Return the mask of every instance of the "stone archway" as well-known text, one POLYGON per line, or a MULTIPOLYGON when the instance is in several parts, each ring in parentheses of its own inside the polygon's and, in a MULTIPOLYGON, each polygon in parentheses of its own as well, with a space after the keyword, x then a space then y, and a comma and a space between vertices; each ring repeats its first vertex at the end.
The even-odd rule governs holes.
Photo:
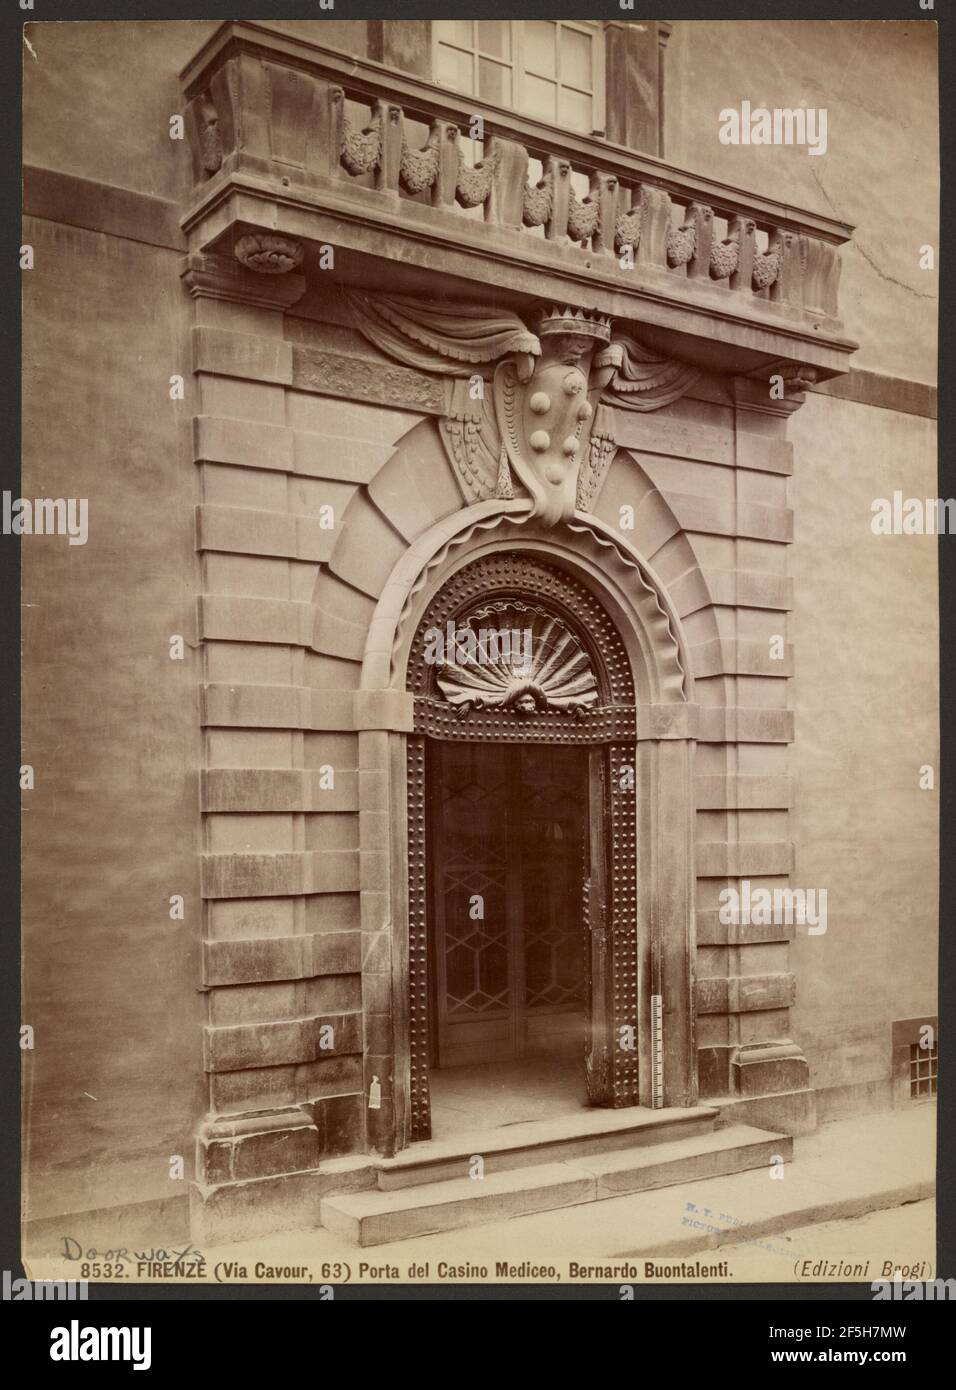
POLYGON ((368 927, 365 976, 367 1084, 382 1095, 381 1109, 369 1111, 369 1148, 386 1154, 428 1135, 427 1073, 428 1035, 425 808, 425 739, 459 736, 460 718, 431 694, 416 638, 435 614, 452 615, 498 593, 541 600, 547 610, 565 613, 594 656, 601 701, 582 717, 541 707, 522 716, 478 707, 465 713, 470 733, 501 734, 509 720, 513 737, 559 737, 605 749, 609 798, 606 912, 611 925, 604 1030, 606 1091, 597 1103, 615 1106, 693 1105, 697 1097, 693 999, 694 917, 692 760, 695 716, 680 625, 664 592, 641 565, 580 517, 569 527, 541 529, 520 504, 481 504, 456 518, 456 531, 440 526, 410 550, 385 588, 369 634, 360 700, 391 699, 395 714, 390 728, 362 731, 364 784, 377 799, 363 819, 363 928, 368 927))

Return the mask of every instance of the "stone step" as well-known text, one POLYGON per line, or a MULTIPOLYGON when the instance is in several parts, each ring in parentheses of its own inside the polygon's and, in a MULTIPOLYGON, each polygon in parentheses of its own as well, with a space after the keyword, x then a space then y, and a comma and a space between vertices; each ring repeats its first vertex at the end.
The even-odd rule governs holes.
POLYGON ((775 1155, 789 1161, 793 1150, 791 1138, 746 1126, 734 1126, 691 1137, 497 1172, 480 1179, 458 1178, 386 1191, 369 1191, 328 1197, 321 1202, 321 1222, 327 1229, 364 1247, 595 1201, 626 1194, 731 1174, 768 1164, 775 1155))
POLYGON ((538 1166, 571 1158, 691 1137, 712 1131, 719 1112, 715 1107, 701 1106, 686 1108, 650 1109, 636 1106, 623 1110, 584 1109, 579 1113, 473 1131, 446 1139, 418 1142, 395 1157, 378 1161, 378 1189, 385 1191, 431 1182, 469 1178, 474 1155, 482 1157, 485 1175, 528 1166, 538 1166))

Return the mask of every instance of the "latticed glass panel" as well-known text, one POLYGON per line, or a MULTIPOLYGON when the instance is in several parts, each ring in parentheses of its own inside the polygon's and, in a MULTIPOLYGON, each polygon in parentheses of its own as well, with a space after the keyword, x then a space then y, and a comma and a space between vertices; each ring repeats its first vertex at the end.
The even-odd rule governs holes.
POLYGON ((554 747, 534 750, 520 749, 521 766, 518 793, 524 888, 522 898, 525 1004, 527 1008, 583 1004, 583 973, 581 924, 577 909, 584 858, 586 780, 581 749, 554 747))
POLYGON ((484 1015, 509 1008, 510 996, 509 938, 505 898, 507 839, 501 808, 507 791, 502 755, 497 749, 492 755, 476 744, 449 745, 445 751, 441 812, 444 832, 453 851, 440 867, 440 891, 444 898, 445 1003, 448 1016, 484 1015))

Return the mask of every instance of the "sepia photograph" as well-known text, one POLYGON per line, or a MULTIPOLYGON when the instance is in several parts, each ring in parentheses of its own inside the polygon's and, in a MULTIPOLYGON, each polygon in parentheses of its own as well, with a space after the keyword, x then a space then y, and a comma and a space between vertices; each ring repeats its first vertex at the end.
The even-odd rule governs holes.
MULTIPOLYGON (((938 26, 931 2, 895 19, 785 19, 643 18, 624 0, 583 18, 350 18, 348 4, 319 0, 312 18, 51 19, 23 12, 22 474, 2 498, 3 545, 19 546, 21 574, 22 1255, 26 1276, 85 1299, 97 1285, 269 1286, 333 1299, 339 1286, 605 1286, 626 1301, 647 1285, 857 1285, 867 1302, 956 1295, 937 1267, 936 1136, 940 858, 940 550, 954 543, 956 499, 940 495, 936 451, 939 212, 938 26)), ((86 1359, 74 1323, 51 1358, 86 1359)))

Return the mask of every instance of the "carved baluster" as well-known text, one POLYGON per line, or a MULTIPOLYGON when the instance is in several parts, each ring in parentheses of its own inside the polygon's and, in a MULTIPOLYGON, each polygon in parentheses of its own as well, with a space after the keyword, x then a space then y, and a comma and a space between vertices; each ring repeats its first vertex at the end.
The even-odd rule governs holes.
POLYGON ((780 261, 779 253, 771 244, 765 253, 755 253, 752 280, 753 292, 757 295, 765 299, 769 298, 769 291, 775 281, 779 271, 780 261))
POLYGON ((616 215, 613 225, 613 246, 616 254, 621 254, 629 247, 633 253, 639 247, 643 214, 643 204, 639 193, 637 203, 631 204, 635 190, 629 190, 619 186, 615 206, 616 215))
POLYGON ((313 91, 309 114, 306 119, 304 150, 305 171, 309 175, 315 175, 325 178, 336 175, 340 171, 342 94, 341 89, 321 80, 315 80, 313 84, 313 91))
POLYGON ((459 161, 459 131, 458 126, 437 118, 432 127, 433 133, 437 133, 437 145, 439 161, 438 173, 431 189, 431 201, 433 206, 449 207, 454 204, 459 161))
POLYGON ((696 223, 688 210, 680 226, 671 225, 668 230, 667 245, 667 258, 669 268, 676 269, 685 266, 691 261, 696 249, 696 223))
POLYGON ((641 213, 640 236, 636 259, 637 265, 667 268, 667 235, 670 222, 670 197, 665 191, 650 185, 641 185, 641 213))
POLYGON ((224 146, 218 111, 207 92, 189 101, 187 109, 186 132, 193 160, 194 177, 197 181, 210 178, 221 169, 224 157, 224 146))
POLYGON ((381 191, 398 192, 404 133, 404 122, 402 108, 386 101, 380 100, 376 102, 375 112, 380 124, 381 136, 381 148, 376 172, 375 187, 381 191))
POLYGON ((730 237, 737 242, 738 249, 736 266, 730 277, 730 289, 735 290, 751 291, 755 248, 755 224, 752 218, 737 215, 733 220, 730 229, 730 237))
POLYGON ((348 175, 356 177, 370 173, 378 169, 381 159, 383 143, 383 123, 385 118, 387 103, 376 101, 369 124, 360 131, 353 130, 348 114, 343 111, 342 124, 341 165, 348 175))
POLYGON ((524 146, 500 137, 493 137, 490 143, 489 156, 494 166, 491 190, 486 209, 486 219, 500 226, 519 228, 523 226, 524 195, 527 178, 528 154, 524 146))
POLYGON ((533 228, 543 227, 550 222, 553 204, 553 179, 551 171, 546 167, 543 176, 534 187, 527 183, 523 192, 523 225, 533 228))
POLYGON ((241 54, 237 60, 237 72, 241 93, 241 125, 237 132, 237 148, 246 167, 252 165, 260 167, 263 172, 269 172, 268 163, 272 152, 270 135, 271 115, 271 87, 266 66, 248 54, 241 54))
MULTIPOLYGON (((341 162, 345 136, 345 98, 344 91, 340 86, 334 85, 329 87, 327 110, 328 144, 328 165, 330 174, 346 178, 347 173, 341 162)), ((321 124, 316 138, 321 138, 321 124)))
POLYGON ((695 227, 695 247, 693 255, 688 265, 688 276, 692 278, 710 278, 710 265, 713 234, 713 211, 709 206, 693 202, 688 209, 687 218, 695 227))
POLYGON ((710 259, 710 277, 716 281, 728 281, 737 268, 740 247, 735 230, 729 230, 729 235, 720 241, 712 240, 710 259))
POLYGON ((224 164, 237 149, 237 127, 239 123, 239 80, 236 60, 230 60, 211 75, 209 86, 209 97, 217 113, 217 127, 222 143, 224 164))
POLYGON ((546 225, 546 238, 555 241, 567 242, 571 167, 566 159, 550 155, 546 168, 551 177, 552 196, 551 215, 546 225))
POLYGON ((293 68, 265 64, 269 82, 269 93, 271 112, 271 154, 274 159, 305 169, 310 132, 313 122, 313 105, 316 94, 316 82, 310 75, 293 68))
POLYGON ((455 193, 456 201, 466 208, 470 208, 482 205, 489 201, 494 176, 501 154, 500 148, 493 148, 486 157, 473 167, 469 167, 465 162, 460 143, 457 148, 458 152, 458 165, 456 175, 455 193))
POLYGON ((402 189, 415 196, 433 189, 440 173, 442 130, 433 122, 427 138, 422 148, 414 149, 410 147, 403 132, 400 161, 400 184, 402 189))
POLYGON ((803 300, 802 283, 803 279, 802 258, 799 243, 801 239, 788 229, 774 228, 771 233, 770 242, 770 250, 778 255, 778 264, 777 275, 770 289, 771 302, 800 306, 803 300))
POLYGON ((803 289, 803 303, 807 313, 833 318, 838 317, 838 288, 841 265, 835 246, 810 237, 803 237, 802 241, 806 243, 805 270, 803 289))
POLYGON ((598 224, 592 243, 592 250, 597 253, 612 256, 616 254, 615 243, 615 234, 619 212, 619 198, 620 186, 616 176, 596 171, 591 173, 590 184, 590 199, 599 205, 598 224))

